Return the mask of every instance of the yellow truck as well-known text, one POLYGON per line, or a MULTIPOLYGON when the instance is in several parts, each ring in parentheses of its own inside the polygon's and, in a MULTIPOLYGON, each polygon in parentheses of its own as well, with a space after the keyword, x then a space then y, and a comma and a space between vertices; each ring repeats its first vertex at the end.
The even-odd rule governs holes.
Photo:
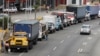
POLYGON ((11 35, 13 36, 10 36, 10 37, 6 42, 5 48, 7 52, 10 47, 11 52, 15 51, 16 50, 25 50, 23 51, 28 52, 28 50, 33 48, 33 44, 36 45, 37 43, 39 32, 39 22, 36 20, 20 20, 22 21, 15 22, 13 25, 13 33, 11 35))

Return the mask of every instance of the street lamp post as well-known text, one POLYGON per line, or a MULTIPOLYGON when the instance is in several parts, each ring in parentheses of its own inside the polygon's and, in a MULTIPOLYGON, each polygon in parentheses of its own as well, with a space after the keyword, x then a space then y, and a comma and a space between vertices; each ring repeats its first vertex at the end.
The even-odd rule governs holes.
MULTIPOLYGON (((10 18, 8 16, 7 25, 7 29, 9 29, 9 20, 10 18)), ((9 8, 9 0, 8 1, 8 10, 9 8)), ((8 15, 10 16, 9 9, 8 11, 8 15)))
MULTIPOLYGON (((3 30, 4 28, 4 20, 3 18, 2 25, 3 30)), ((3 7, 2 12, 4 9, 5 1, 3 0, 3 7)), ((4 13, 4 12, 3 11, 3 13, 4 13)))
POLYGON ((40 13, 41 11, 41 0, 40 1, 40 13))

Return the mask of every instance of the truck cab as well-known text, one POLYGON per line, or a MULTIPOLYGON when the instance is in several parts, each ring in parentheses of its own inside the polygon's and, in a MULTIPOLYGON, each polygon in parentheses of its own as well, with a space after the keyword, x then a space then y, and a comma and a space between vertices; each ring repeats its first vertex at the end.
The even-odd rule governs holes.
POLYGON ((76 23, 75 20, 75 16, 74 12, 66 12, 68 13, 63 15, 65 15, 65 19, 66 17, 68 21, 68 24, 75 24, 76 23))
POLYGON ((62 22, 61 22, 65 28, 67 26, 66 23, 67 23, 67 19, 65 19, 65 15, 63 15, 68 13, 61 11, 54 11, 50 14, 53 15, 55 15, 59 17, 60 17, 60 18, 62 22))
MULTIPOLYGON (((10 50, 11 48, 11 52, 15 50, 16 49, 25 49, 25 51, 28 51, 28 44, 27 33, 25 32, 14 32, 12 36, 10 36, 9 45, 10 50)), ((5 49, 8 50, 7 46, 5 49)))
POLYGON ((38 38, 41 42, 41 40, 46 38, 47 36, 48 38, 48 25, 41 20, 40 22, 39 29, 39 34, 38 38))
POLYGON ((43 21, 47 23, 48 25, 49 32, 55 32, 55 30, 60 30, 62 26, 62 23, 60 22, 62 22, 59 16, 58 17, 54 15, 47 15, 43 16, 43 21))
POLYGON ((75 18, 74 12, 70 12, 58 11, 54 11, 50 14, 58 16, 61 18, 64 28, 65 27, 68 25, 74 24, 75 18))
MULTIPOLYGON (((39 22, 37 20, 33 20, 29 19, 31 20, 23 20, 16 22, 13 23, 13 33, 11 37, 10 35, 10 37, 6 42, 8 46, 8 43, 11 50, 18 49, 24 49, 27 53, 28 49, 32 49, 33 48, 33 44, 36 45, 37 43, 37 41, 39 33, 39 22)), ((7 50, 7 47, 6 48, 7 50)))

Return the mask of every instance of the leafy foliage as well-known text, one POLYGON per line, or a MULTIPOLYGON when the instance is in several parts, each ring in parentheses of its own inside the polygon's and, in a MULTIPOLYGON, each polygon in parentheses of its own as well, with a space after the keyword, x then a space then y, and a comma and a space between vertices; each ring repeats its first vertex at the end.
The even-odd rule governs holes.
POLYGON ((8 21, 8 19, 10 24, 11 22, 11 18, 9 17, 5 17, 4 15, 4 17, 0 19, 0 27, 3 27, 3 22, 4 24, 4 29, 7 29, 8 21))

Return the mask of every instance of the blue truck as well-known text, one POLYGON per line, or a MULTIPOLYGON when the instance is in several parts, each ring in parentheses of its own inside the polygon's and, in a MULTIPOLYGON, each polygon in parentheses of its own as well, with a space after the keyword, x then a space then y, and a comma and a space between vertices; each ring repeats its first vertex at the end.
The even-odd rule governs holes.
POLYGON ((91 19, 95 19, 98 15, 99 10, 99 6, 97 5, 87 5, 86 7, 86 11, 90 13, 90 17, 91 19))
POLYGON ((86 14, 86 6, 76 5, 69 5, 67 6, 66 7, 66 11, 69 12, 74 12, 75 16, 75 17, 76 21, 75 19, 76 24, 78 22, 83 22, 86 14))
MULTIPOLYGON (((32 49, 33 45, 34 43, 34 45, 37 44, 37 41, 39 33, 39 22, 36 20, 20 20, 22 21, 15 22, 13 25, 13 34, 14 35, 10 36, 9 40, 6 41, 6 43, 8 43, 11 50, 12 51, 16 49, 22 49, 26 51, 27 53, 28 51, 28 49, 32 49)), ((6 48, 4 49, 8 50, 8 48, 9 47, 5 46, 6 48)))

